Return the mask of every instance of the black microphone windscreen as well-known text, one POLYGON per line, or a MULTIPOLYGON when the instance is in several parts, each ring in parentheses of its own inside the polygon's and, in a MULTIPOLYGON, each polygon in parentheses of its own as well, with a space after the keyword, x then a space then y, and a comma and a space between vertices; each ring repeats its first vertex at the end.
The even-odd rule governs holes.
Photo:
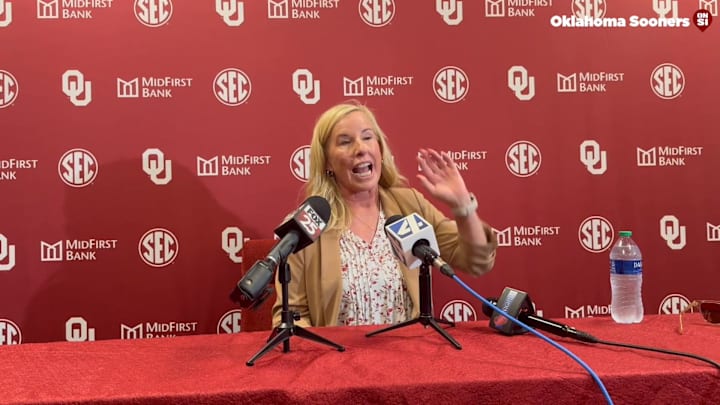
MULTIPOLYGON (((484 303, 482 305, 482 313, 488 317, 491 317, 493 313, 494 310, 488 305, 484 303)), ((496 305, 499 298, 495 297, 488 297, 487 299, 491 304, 496 305)))
POLYGON ((324 197, 318 196, 310 196, 306 201, 315 211, 322 220, 327 223, 329 221, 331 214, 331 210, 330 206, 328 202, 324 197))
POLYGON ((386 219, 385 223, 386 225, 391 224, 400 220, 404 218, 403 217, 402 215, 396 215, 398 214, 394 215, 393 215, 386 219))

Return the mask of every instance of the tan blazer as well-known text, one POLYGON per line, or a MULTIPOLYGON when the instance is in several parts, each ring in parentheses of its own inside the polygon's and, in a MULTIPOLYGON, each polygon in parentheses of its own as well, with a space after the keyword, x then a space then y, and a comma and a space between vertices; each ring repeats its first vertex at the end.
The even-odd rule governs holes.
MULTIPOLYGON (((316 242, 289 256, 287 261, 290 267, 291 280, 288 286, 289 310, 299 312, 300 319, 294 323, 299 326, 333 326, 337 324, 343 288, 342 282, 339 240, 342 232, 338 229, 327 229, 316 242)), ((409 188, 396 188, 386 189, 380 188, 381 205, 386 218, 399 214, 404 216, 416 212, 434 226, 441 256, 455 269, 473 275, 480 275, 490 270, 494 263, 497 241, 490 227, 485 225, 488 245, 481 245, 459 239, 456 222, 447 218, 415 189, 409 188)), ((411 319, 418 316, 420 308, 418 270, 410 270, 400 262, 400 266, 413 306, 411 319)), ((281 284, 276 281, 277 298, 273 308, 273 326, 277 327, 281 322, 281 284)), ((281 270, 277 269, 276 278, 281 270)))

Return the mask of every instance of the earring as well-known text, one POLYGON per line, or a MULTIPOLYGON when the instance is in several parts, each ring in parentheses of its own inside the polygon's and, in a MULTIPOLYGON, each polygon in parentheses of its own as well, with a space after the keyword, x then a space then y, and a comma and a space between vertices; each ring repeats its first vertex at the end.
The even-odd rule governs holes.
POLYGON ((328 177, 333 178, 334 178, 335 175, 334 172, 330 170, 326 170, 325 173, 328 177))

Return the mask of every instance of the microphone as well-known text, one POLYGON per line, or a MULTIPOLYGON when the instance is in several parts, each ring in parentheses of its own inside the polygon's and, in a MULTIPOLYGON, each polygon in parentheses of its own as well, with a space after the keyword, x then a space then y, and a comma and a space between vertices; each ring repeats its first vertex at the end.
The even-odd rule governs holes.
POLYGON ((258 260, 238 283, 230 295, 230 299, 244 307, 255 306, 259 305, 270 294, 270 288, 267 287, 273 278, 275 268, 291 254, 299 251, 316 241, 327 226, 331 213, 330 205, 325 198, 318 196, 311 196, 295 211, 285 223, 276 228, 274 232, 280 239, 263 260, 258 260))
MULTIPOLYGON (((564 324, 540 317, 535 315, 534 305, 528 294, 525 292, 508 287, 506 287, 499 299, 493 298, 488 298, 488 301, 522 322, 537 329, 563 337, 567 337, 590 343, 597 343, 598 339, 591 335, 564 324)), ((484 314, 490 318, 490 326, 504 334, 509 335, 521 334, 528 332, 524 328, 511 322, 503 315, 483 302, 482 310, 484 314)))
POLYGON ((437 268, 445 275, 450 277, 454 276, 454 270, 442 259, 438 253, 439 249, 436 237, 433 229, 431 225, 417 213, 413 213, 405 217, 398 215, 394 215, 386 220, 385 231, 391 242, 392 247, 395 254, 409 269, 414 269, 419 267, 423 263, 429 264, 437 268))

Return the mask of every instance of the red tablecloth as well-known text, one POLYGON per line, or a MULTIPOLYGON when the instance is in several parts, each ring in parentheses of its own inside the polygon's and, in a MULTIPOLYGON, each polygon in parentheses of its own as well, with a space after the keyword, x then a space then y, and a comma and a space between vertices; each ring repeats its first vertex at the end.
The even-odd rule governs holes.
MULTIPOLYGON (((533 335, 503 336, 488 327, 486 321, 459 324, 446 330, 464 347, 459 351, 433 329, 414 325, 368 338, 364 335, 378 327, 312 328, 313 332, 346 347, 344 352, 295 336, 290 339, 290 352, 283 353, 280 346, 259 359, 252 368, 244 363, 266 344, 267 332, 247 332, 230 335, 205 335, 143 340, 110 340, 81 343, 24 344, 15 346, 0 346, 0 403, 185 403, 190 404, 295 403, 312 404, 363 403, 406 404, 423 403, 522 404, 605 403, 599 387, 586 370, 565 354, 533 335)), ((557 341, 581 358, 598 374, 616 404, 707 404, 720 402, 720 370, 702 361, 656 353, 584 343, 558 337, 557 341)), ((720 327, 707 324, 697 314, 688 316, 686 335, 677 334, 677 316, 649 316, 639 325, 617 325, 608 317, 561 320, 601 339, 694 353, 720 362, 720 327)))

